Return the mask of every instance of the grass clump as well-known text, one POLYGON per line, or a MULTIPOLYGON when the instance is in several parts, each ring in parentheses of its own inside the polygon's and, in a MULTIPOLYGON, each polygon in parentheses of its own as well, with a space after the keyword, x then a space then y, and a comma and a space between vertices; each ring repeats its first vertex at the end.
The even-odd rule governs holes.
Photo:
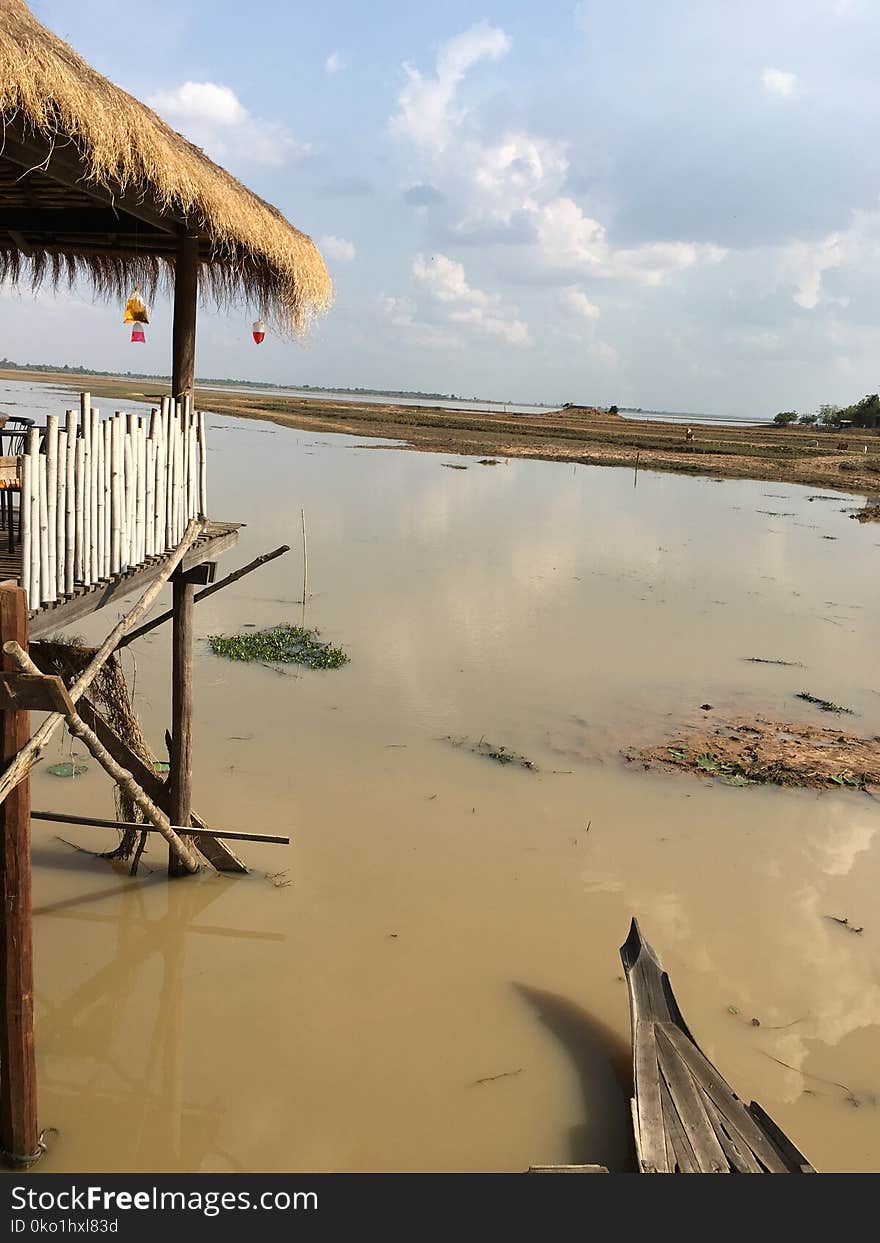
POLYGON ((319 641, 317 631, 285 623, 271 628, 233 635, 209 635, 208 641, 214 654, 238 661, 278 664, 297 664, 313 669, 336 669, 347 663, 349 658, 343 648, 319 641))

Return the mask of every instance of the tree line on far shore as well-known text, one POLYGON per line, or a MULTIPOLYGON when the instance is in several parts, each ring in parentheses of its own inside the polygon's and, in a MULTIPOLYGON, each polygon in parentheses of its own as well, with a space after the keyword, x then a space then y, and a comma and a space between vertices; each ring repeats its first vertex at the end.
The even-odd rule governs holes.
POLYGON ((790 426, 794 424, 809 426, 819 425, 828 428, 839 428, 843 423, 862 428, 874 428, 880 426, 880 394, 871 394, 850 406, 842 407, 831 404, 820 405, 817 413, 800 414, 796 411, 779 412, 774 419, 774 424, 778 426, 790 426))

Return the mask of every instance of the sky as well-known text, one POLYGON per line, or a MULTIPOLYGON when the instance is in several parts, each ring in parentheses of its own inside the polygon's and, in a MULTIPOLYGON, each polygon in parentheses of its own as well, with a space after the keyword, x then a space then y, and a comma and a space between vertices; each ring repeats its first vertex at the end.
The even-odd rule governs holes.
MULTIPOLYGON (((142 100, 316 240, 335 280, 336 303, 299 344, 272 337, 256 348, 249 333, 255 310, 200 314, 197 374, 284 383, 435 391, 507 401, 598 404, 764 417, 782 409, 815 410, 823 401, 845 404, 877 389, 880 348, 880 95, 875 84, 880 5, 872 0, 616 0, 423 4, 400 2, 161 0, 129 5, 113 0, 32 0, 34 14, 101 72, 142 100)), ((0 354, 15 359, 167 373, 170 366, 170 306, 157 302, 145 346, 130 344, 119 306, 105 305, 84 288, 68 293, 0 291, 0 354)))

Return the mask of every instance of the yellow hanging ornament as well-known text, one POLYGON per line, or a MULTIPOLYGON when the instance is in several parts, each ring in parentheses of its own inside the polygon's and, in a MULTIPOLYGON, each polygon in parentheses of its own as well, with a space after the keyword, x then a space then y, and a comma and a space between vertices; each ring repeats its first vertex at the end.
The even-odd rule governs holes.
POLYGON ((137 323, 148 324, 149 320, 146 306, 141 296, 140 287, 135 287, 126 304, 124 318, 124 324, 137 323))

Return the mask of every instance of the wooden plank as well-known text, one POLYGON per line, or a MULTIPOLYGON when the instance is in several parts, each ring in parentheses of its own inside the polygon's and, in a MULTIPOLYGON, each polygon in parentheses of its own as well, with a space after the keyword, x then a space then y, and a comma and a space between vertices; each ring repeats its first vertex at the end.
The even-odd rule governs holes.
POLYGON ((674 1172, 676 1164, 680 1173, 696 1173, 700 1172, 698 1163, 671 1096, 668 1086, 661 1076, 660 1091, 664 1120, 665 1135, 672 1154, 673 1162, 670 1162, 670 1169, 674 1172))
POLYGON ((787 1173, 787 1168, 775 1148, 760 1129, 743 1104, 713 1065, 705 1057, 695 1044, 681 1032, 672 1030, 670 1037, 699 1084, 710 1097, 728 1126, 733 1128, 739 1141, 744 1142, 769 1173, 787 1173))
POLYGON ((74 708, 63 680, 57 675, 30 674, 3 670, 0 674, 0 710, 17 711, 69 712, 74 708))
MULTIPOLYGON (((0 899, 3 903, 0 929, 0 1151, 15 1164, 29 1164, 40 1156, 37 1111, 37 1087, 34 1033, 30 825, 30 787, 28 778, 19 783, 0 807, 0 899)), ((0 645, 13 640, 25 649, 28 643, 27 604, 23 589, 5 586, 0 591, 0 645)), ((30 734, 30 719, 27 711, 3 711, 2 716, 2 746, 4 766, 26 745, 30 734)), ((12 661, 4 655, 3 670, 15 670, 12 661)))
MULTIPOLYGON (((172 731, 170 787, 170 819, 177 824, 189 824, 191 811, 192 775, 193 675, 193 620, 195 587, 184 574, 176 573, 172 581, 173 603, 172 638, 172 731)), ((169 876, 181 875, 180 862, 172 852, 169 856, 169 876)), ((190 838, 183 838, 184 843, 188 845, 190 838)))
POLYGON ((633 1033, 634 1073, 638 1130, 636 1135, 637 1149, 642 1172, 671 1173, 667 1162, 660 1088, 660 1077, 653 1023, 649 1020, 638 1018, 633 1033))
POLYGON ((732 1168, 740 1173, 763 1173, 762 1168, 744 1142, 731 1129, 726 1126, 723 1118, 711 1098, 704 1094, 704 1101, 707 1113, 720 1143, 732 1168))
POLYGON ((705 1109, 701 1095, 686 1065, 680 1058, 667 1033, 668 1024, 656 1023, 655 1030, 660 1069, 700 1170, 704 1173, 720 1173, 729 1172, 729 1165, 705 1109))
MULTIPOLYGON (((107 583, 100 583, 88 591, 82 591, 68 599, 32 613, 30 620, 32 638, 43 638, 65 628, 109 604, 117 604, 129 595, 145 590, 167 562, 169 553, 129 573, 115 576, 107 583)), ((186 555, 182 563, 183 569, 189 569, 207 559, 214 559, 236 545, 241 524, 208 523, 206 532, 186 555)))

